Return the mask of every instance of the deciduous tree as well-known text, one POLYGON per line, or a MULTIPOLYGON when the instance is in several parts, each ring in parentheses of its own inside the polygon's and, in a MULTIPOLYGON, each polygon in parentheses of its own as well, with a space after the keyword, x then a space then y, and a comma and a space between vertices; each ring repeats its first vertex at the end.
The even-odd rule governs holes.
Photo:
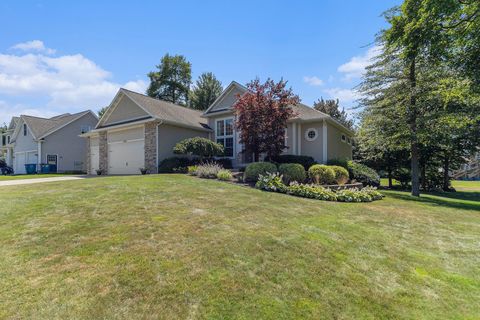
POLYGON ((286 148, 285 141, 285 132, 288 119, 295 115, 291 106, 299 103, 299 97, 293 93, 292 88, 286 89, 286 81, 281 80, 277 83, 270 79, 262 84, 258 78, 247 84, 248 91, 239 98, 233 107, 236 117, 236 127, 240 132, 240 142, 245 146, 246 152, 253 153, 255 161, 259 161, 259 154, 264 153, 270 158, 277 156, 286 148))
POLYGON ((159 70, 148 73, 150 80, 150 84, 147 90, 147 94, 151 97, 171 102, 176 104, 185 105, 187 104, 191 81, 191 65, 183 55, 172 55, 167 54, 162 57, 160 64, 155 67, 159 70))

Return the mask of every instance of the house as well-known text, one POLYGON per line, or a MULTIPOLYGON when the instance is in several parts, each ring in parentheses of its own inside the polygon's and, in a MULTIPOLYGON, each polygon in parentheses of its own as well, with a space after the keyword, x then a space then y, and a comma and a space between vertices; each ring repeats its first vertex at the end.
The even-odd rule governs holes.
POLYGON ((469 159, 468 158, 465 164, 464 164, 457 170, 452 171, 450 175, 453 179, 464 180, 480 180, 480 152, 477 152, 476 154, 469 159))
MULTIPOLYGON (((94 175, 98 169, 104 174, 139 174, 142 167, 155 174, 161 160, 173 156, 173 146, 182 140, 193 137, 206 137, 223 145, 225 149, 225 157, 230 159, 236 168, 252 162, 252 157, 245 153, 234 125, 234 116, 232 107, 239 96, 248 90, 236 82, 232 82, 205 112, 190 109, 124 89, 119 90, 106 112, 99 121, 95 129, 83 135, 87 140, 88 149, 87 172, 94 175)), ((292 107, 297 115, 288 122, 285 139, 287 147, 284 154, 305 155, 311 156, 317 161, 323 163, 332 158, 352 158, 352 137, 354 133, 329 116, 302 104, 292 107)))
POLYGON ((4 155, 8 166, 11 166, 14 170, 15 174, 22 174, 26 173, 25 164, 35 164, 38 172, 41 164, 50 164, 57 172, 76 171, 86 171, 85 163, 87 151, 84 139, 80 138, 79 135, 87 132, 96 126, 98 119, 92 111, 85 111, 74 114, 67 113, 50 118, 43 118, 25 115, 17 117, 13 117, 6 131, 2 136, 0 149, 4 155))

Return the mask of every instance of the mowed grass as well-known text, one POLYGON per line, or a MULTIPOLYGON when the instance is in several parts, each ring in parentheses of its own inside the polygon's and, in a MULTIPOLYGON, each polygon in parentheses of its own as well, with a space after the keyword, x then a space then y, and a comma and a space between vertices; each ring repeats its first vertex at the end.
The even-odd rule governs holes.
POLYGON ((387 198, 373 203, 349 204, 318 201, 265 192, 223 182, 199 179, 183 175, 154 175, 127 177, 110 177, 34 185, 2 187, 0 198, 0 318, 73 319, 371 319, 480 319, 480 199, 446 198, 435 194, 415 199, 406 193, 386 191, 387 198))
POLYGON ((51 174, 40 174, 20 175, 0 175, 0 182, 3 181, 16 180, 29 179, 48 178, 55 177, 72 176, 69 174, 57 174, 53 173, 51 174))

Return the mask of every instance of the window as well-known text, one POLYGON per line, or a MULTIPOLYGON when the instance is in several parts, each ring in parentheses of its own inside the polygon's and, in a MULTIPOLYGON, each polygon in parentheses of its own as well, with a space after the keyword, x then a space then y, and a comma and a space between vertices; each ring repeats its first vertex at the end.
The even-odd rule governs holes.
POLYGON ((89 132, 91 129, 91 127, 87 125, 82 125, 81 128, 81 134, 83 134, 89 132))
POLYGON ((23 135, 26 136, 27 134, 27 125, 25 124, 23 124, 23 135))
POLYGON ((228 119, 216 120, 216 142, 220 144, 224 147, 224 156, 232 158, 234 153, 233 124, 233 119, 232 118, 228 119))
POLYGON ((2 145, 4 145, 8 142, 6 142, 7 140, 5 135, 2 135, 2 145))
POLYGON ((350 144, 351 144, 351 140, 350 137, 347 137, 347 143, 350 144))
POLYGON ((342 142, 346 142, 346 136, 342 134, 341 138, 342 142))
POLYGON ((308 141, 314 141, 318 136, 318 132, 317 130, 313 128, 310 128, 306 130, 305 135, 305 139, 308 141))
POLYGON ((10 136, 7 136, 7 144, 10 144, 10 138, 11 140, 10 136))

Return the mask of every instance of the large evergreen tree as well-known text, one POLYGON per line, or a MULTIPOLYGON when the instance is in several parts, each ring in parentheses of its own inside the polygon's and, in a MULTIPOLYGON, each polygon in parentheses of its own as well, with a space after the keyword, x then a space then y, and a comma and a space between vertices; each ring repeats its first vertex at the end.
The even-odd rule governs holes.
POLYGON ((206 73, 202 73, 197 80, 190 94, 190 107, 197 110, 206 110, 218 97, 222 92, 223 88, 221 82, 217 80, 213 73, 208 72, 206 73))
POLYGON ((151 97, 171 102, 176 104, 185 105, 188 103, 188 97, 191 81, 191 65, 183 55, 171 55, 167 54, 162 57, 160 64, 155 67, 159 70, 148 73, 150 80, 150 84, 147 90, 147 94, 151 97))

